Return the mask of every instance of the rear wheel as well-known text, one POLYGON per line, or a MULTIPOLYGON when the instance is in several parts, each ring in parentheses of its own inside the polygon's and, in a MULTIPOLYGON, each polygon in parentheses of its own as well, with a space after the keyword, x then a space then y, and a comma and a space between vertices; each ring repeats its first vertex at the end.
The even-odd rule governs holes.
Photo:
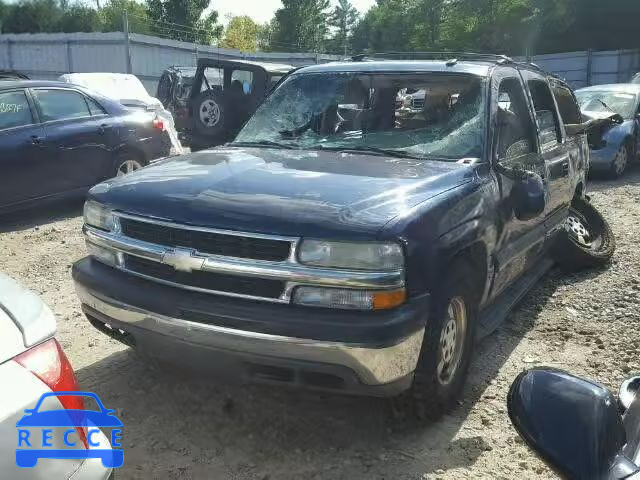
POLYGON ((420 357, 415 373, 414 380, 410 390, 394 400, 394 409, 403 416, 412 415, 423 420, 435 420, 455 407, 465 384, 473 350, 478 303, 477 287, 474 283, 474 271, 464 262, 456 262, 452 267, 452 274, 446 279, 430 314, 420 357))
POLYGON ((119 177, 133 172, 144 167, 145 163, 141 160, 131 155, 124 155, 118 162, 116 166, 116 176, 119 177))
POLYGON ((561 233, 555 248, 556 261, 567 270, 576 270, 589 267, 600 267, 606 265, 610 260, 615 250, 615 239, 612 231, 608 223, 596 208, 583 198, 575 198, 569 210, 569 215, 565 224, 565 232, 561 233))

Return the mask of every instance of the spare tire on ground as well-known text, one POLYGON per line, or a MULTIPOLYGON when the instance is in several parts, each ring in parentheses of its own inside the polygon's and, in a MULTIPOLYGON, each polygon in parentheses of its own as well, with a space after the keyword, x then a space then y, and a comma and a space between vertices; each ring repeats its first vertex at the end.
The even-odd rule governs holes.
POLYGON ((192 105, 192 115, 194 128, 198 134, 209 137, 215 137, 224 133, 226 128, 228 114, 222 90, 206 90, 195 97, 192 105))
POLYGON ((565 225, 565 231, 560 234, 554 250, 555 259, 564 269, 573 271, 585 268, 605 266, 609 262, 613 255, 616 247, 613 233, 608 223, 596 208, 585 198, 575 198, 571 204, 567 221, 565 225))

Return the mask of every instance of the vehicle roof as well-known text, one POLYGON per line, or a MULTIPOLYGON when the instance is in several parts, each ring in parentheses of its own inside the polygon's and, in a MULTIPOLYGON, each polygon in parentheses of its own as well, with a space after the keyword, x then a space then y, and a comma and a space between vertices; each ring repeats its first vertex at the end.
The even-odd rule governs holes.
POLYGON ((447 65, 447 61, 443 60, 376 60, 374 61, 357 61, 335 62, 304 67, 298 70, 295 74, 329 72, 364 72, 368 73, 381 72, 401 72, 405 73, 416 72, 420 73, 429 72, 464 73, 482 76, 488 76, 491 68, 495 66, 495 62, 485 61, 470 61, 466 60, 457 62, 453 65, 447 65))
POLYGON ((640 84, 630 83, 619 83, 615 84, 608 84, 596 85, 579 89, 575 92, 588 91, 606 91, 604 90, 613 91, 623 92, 630 93, 640 93, 640 84))
POLYGON ((2 81, 0 84, 0 89, 30 88, 43 87, 80 87, 69 83, 57 81, 33 80, 9 80, 7 81, 2 81))
POLYGON ((286 64, 253 61, 241 59, 208 58, 200 58, 198 61, 198 65, 203 64, 208 64, 214 66, 217 64, 223 67, 226 65, 247 65, 261 68, 270 73, 278 73, 286 74, 295 68, 294 66, 286 64))

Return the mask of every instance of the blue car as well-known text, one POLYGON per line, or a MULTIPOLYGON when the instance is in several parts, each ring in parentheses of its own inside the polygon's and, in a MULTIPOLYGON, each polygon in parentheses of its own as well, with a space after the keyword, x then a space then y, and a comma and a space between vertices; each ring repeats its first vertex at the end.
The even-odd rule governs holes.
POLYGON ((132 171, 170 153, 171 141, 162 121, 152 112, 130 110, 118 102, 101 96, 82 87, 60 82, 45 81, 10 80, 0 82, 0 213, 17 210, 43 201, 84 194, 92 186, 106 179, 132 171))
POLYGON ((617 125, 612 123, 595 140, 590 142, 591 152, 591 172, 604 174, 614 178, 622 176, 629 164, 637 161, 640 143, 640 84, 628 84, 599 85, 581 89, 575 92, 583 115, 589 118, 597 118, 608 117, 615 113, 620 115, 623 119, 622 123, 617 125))
MULTIPOLYGON (((123 426, 122 422, 114 415, 114 410, 105 408, 96 394, 89 392, 47 392, 41 396, 34 409, 25 409, 25 415, 16 423, 16 427, 26 429, 37 427, 53 428, 58 427, 68 427, 73 428, 80 427, 89 428, 88 442, 91 446, 91 431, 100 427, 118 428, 123 426), (64 409, 58 410, 38 411, 45 399, 54 396, 79 396, 93 398, 100 411, 64 409)), ((39 458, 66 459, 76 459, 99 458, 104 466, 108 468, 117 468, 123 465, 124 455, 122 450, 101 448, 81 449, 71 448, 65 449, 43 448, 17 448, 16 453, 16 464, 21 467, 35 467, 39 458)))

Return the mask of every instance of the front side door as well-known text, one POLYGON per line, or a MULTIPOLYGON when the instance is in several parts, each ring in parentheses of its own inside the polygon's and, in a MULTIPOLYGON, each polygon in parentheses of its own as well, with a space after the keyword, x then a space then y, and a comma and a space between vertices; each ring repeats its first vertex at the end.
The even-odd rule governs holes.
POLYGON ((46 165, 47 157, 44 151, 45 135, 43 127, 37 122, 37 116, 29 99, 28 92, 22 89, 0 92, 0 207, 2 207, 45 196, 48 194, 46 165))
POLYGON ((579 152, 574 143, 566 141, 564 130, 553 94, 545 77, 525 69, 522 73, 534 111, 534 116, 536 121, 540 151, 545 163, 546 176, 549 190, 549 198, 545 214, 547 218, 548 230, 555 231, 564 224, 573 195, 571 187, 571 178, 575 178, 579 152))
POLYGON ((492 297, 498 295, 537 261, 543 249, 546 231, 544 213, 532 219, 523 221, 516 217, 512 191, 515 184, 513 178, 503 172, 507 170, 520 169, 534 172, 544 176, 545 164, 539 152, 533 120, 528 104, 522 80, 518 72, 511 68, 504 68, 495 74, 492 99, 493 137, 492 155, 501 195, 499 211, 500 231, 496 252, 495 264, 496 270, 492 297))
POLYGON ((50 162, 48 168, 51 187, 55 193, 67 192, 91 186, 104 178, 106 171, 113 168, 113 146, 110 139, 113 132, 112 121, 100 106, 77 90, 44 88, 31 90, 39 111, 47 137, 46 148, 50 156, 50 162))

